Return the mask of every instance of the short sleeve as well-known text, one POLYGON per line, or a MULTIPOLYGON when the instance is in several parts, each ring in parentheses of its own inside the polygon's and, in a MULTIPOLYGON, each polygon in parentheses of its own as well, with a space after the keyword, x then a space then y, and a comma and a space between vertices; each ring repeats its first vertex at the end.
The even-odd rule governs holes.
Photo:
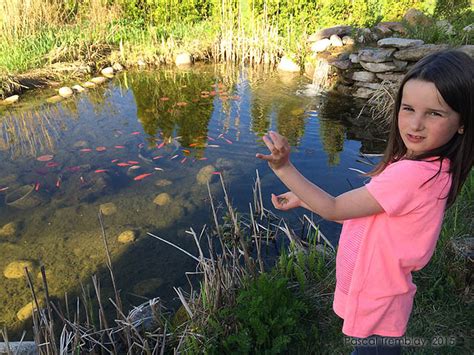
POLYGON ((374 197, 384 210, 390 217, 395 216, 402 216, 416 209, 422 202, 419 197, 419 190, 423 183, 429 179, 426 175, 427 170, 417 168, 416 162, 410 161, 398 161, 387 166, 382 173, 372 178, 366 187, 370 194, 374 197))

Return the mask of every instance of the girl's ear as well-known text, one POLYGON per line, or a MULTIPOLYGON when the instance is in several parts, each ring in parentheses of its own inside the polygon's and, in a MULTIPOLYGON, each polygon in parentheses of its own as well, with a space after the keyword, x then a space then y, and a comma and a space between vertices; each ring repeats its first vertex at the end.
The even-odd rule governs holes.
POLYGON ((460 126, 458 130, 458 133, 462 135, 464 132, 464 126, 460 126))

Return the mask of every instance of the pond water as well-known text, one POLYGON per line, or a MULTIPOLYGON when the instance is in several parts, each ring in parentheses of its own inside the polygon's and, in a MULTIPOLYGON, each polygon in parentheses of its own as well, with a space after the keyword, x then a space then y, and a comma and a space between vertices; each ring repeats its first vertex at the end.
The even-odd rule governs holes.
MULTIPOLYGON (((121 73, 103 85, 56 104, 40 104, 52 91, 32 92, 17 108, 0 111, 0 294, 0 324, 14 332, 26 325, 18 320, 16 313, 32 299, 24 277, 15 278, 10 263, 20 260, 30 261, 34 283, 41 289, 38 265, 45 265, 50 295, 62 299, 66 292, 74 297, 81 294, 81 284, 89 284, 92 274, 104 274, 106 257, 98 216, 101 207, 117 285, 127 304, 140 304, 148 297, 159 296, 168 301, 176 297, 172 287, 187 285, 184 271, 194 271, 194 262, 182 253, 146 234, 152 232, 194 252, 193 241, 184 231, 190 227, 199 230, 211 221, 207 187, 203 181, 210 177, 210 187, 216 201, 223 201, 218 173, 223 175, 234 206, 245 213, 252 198, 252 186, 258 169, 263 189, 264 203, 270 209, 270 192, 280 193, 286 191, 264 162, 257 160, 254 154, 267 151, 260 138, 271 128, 288 137, 293 150, 292 161, 304 175, 332 194, 338 194, 362 184, 364 179, 350 168, 368 171, 367 158, 362 159, 360 153, 379 153, 384 147, 383 135, 357 116, 361 107, 349 99, 335 96, 316 96, 309 80, 303 77, 256 69, 203 65, 187 70, 167 69, 121 73), (137 239, 131 243, 120 243, 117 238, 123 231, 132 231, 137 239)), ((340 225, 321 221, 322 232, 336 244, 340 225)), ((277 214, 293 221, 303 210, 277 214)), ((104 289, 111 288, 106 276, 101 283, 104 289)))

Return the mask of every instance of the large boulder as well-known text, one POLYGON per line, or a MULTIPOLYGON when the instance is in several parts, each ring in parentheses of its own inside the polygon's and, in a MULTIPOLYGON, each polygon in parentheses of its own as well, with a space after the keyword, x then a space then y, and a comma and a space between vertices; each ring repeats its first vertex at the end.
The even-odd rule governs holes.
POLYGON ((380 47, 393 47, 401 49, 401 48, 405 48, 417 46, 420 46, 424 44, 424 40, 403 38, 390 37, 388 38, 381 39, 376 43, 380 47))
POLYGON ((352 26, 336 26, 329 28, 323 29, 309 36, 308 41, 311 42, 315 42, 321 40, 319 39, 327 38, 331 37, 333 35, 337 35, 340 37, 351 34, 352 30, 353 30, 352 26))
POLYGON ((394 55, 395 58, 400 60, 407 61, 417 61, 430 54, 443 50, 450 48, 447 44, 437 44, 439 45, 431 44, 423 44, 425 45, 398 50, 394 55))
POLYGON ((413 8, 412 8, 407 11, 403 17, 403 20, 409 24, 409 25, 414 26, 418 25, 427 26, 431 24, 432 20, 421 11, 413 8))
POLYGON ((17 230, 17 225, 15 222, 11 222, 6 224, 0 229, 0 237, 10 237, 15 235, 17 230))

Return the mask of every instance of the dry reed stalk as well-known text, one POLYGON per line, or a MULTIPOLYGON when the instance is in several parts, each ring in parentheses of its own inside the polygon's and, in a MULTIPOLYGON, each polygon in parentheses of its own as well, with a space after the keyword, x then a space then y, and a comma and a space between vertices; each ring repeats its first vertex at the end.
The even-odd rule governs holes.
POLYGON ((383 80, 380 84, 380 88, 376 90, 362 108, 358 116, 358 118, 362 115, 367 108, 369 108, 369 112, 371 116, 373 121, 380 123, 387 131, 390 126, 392 119, 395 100, 396 93, 399 85, 395 82, 387 80, 383 80))

